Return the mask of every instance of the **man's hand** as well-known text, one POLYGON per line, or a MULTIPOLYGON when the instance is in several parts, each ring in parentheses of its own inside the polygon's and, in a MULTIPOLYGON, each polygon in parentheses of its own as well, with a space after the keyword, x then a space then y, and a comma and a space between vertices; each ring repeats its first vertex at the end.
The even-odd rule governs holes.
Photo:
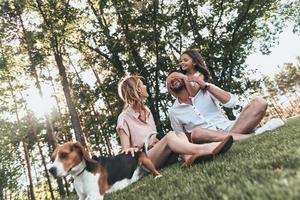
POLYGON ((134 157, 134 153, 139 151, 139 148, 135 147, 130 147, 128 148, 123 150, 121 153, 123 153, 127 155, 129 153, 131 153, 132 157, 134 157))

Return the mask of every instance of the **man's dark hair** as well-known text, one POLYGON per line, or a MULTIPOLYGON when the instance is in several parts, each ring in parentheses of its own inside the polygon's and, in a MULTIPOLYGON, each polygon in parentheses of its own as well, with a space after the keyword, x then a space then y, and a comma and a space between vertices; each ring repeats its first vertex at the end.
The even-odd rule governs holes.
POLYGON ((182 73, 180 70, 174 69, 170 71, 169 70, 167 77, 168 77, 173 73, 175 72, 182 73))

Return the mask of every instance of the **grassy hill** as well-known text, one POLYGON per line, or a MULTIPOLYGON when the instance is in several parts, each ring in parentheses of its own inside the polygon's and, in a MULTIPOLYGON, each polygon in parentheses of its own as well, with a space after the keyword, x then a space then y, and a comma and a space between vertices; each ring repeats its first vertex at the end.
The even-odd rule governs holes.
POLYGON ((228 153, 202 165, 195 165, 188 169, 181 169, 178 164, 173 165, 161 171, 164 176, 156 180, 150 175, 123 190, 106 196, 106 200, 142 200, 150 199, 154 200, 173 199, 193 199, 214 200, 225 199, 233 200, 260 199, 267 200, 265 199, 279 200, 300 199, 300 118, 295 118, 287 121, 286 125, 274 131, 254 137, 245 141, 235 143, 228 153))

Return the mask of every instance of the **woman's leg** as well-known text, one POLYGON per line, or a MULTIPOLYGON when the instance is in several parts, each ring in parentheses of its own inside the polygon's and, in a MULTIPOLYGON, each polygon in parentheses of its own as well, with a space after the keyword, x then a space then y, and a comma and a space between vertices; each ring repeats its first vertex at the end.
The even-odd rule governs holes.
MULTIPOLYGON (((213 150, 222 142, 215 142, 204 144, 195 144, 191 143, 187 140, 182 138, 182 137, 177 135, 174 131, 170 132, 158 142, 148 151, 148 155, 156 167, 160 167, 161 166, 172 151, 176 153, 183 154, 187 154, 192 155, 197 154, 197 156, 203 156, 207 155, 212 154, 213 150)), ((180 133, 183 134, 185 133, 180 133)))
POLYGON ((196 143, 211 142, 215 142, 222 141, 226 136, 231 135, 233 136, 234 141, 243 140, 253 136, 253 134, 244 134, 234 133, 232 132, 228 133, 224 131, 216 131, 203 128, 194 128, 191 134, 191 138, 192 142, 196 143))
POLYGON ((168 157, 172 152, 170 148, 168 147, 167 143, 166 136, 165 136, 160 140, 148 151, 147 155, 153 163, 157 168, 162 167, 164 163, 168 157))
POLYGON ((203 144, 198 144, 190 143, 187 139, 183 139, 183 137, 186 135, 183 133, 181 133, 177 135, 173 130, 166 135, 167 143, 168 147, 173 151, 180 154, 196 154, 201 153, 204 155, 210 154, 213 150, 220 142, 214 142, 203 144))

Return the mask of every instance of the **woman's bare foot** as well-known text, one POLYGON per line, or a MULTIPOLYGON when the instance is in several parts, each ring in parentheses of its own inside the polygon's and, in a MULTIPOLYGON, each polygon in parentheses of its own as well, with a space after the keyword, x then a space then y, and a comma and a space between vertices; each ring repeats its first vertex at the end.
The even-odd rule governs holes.
POLYGON ((213 142, 211 143, 199 144, 199 152, 195 154, 186 156, 183 158, 185 158, 185 162, 180 166, 182 167, 188 167, 192 165, 196 159, 205 159, 213 156, 213 151, 223 142, 213 142))
POLYGON ((180 166, 184 167, 188 167, 192 165, 195 161, 196 159, 200 161, 198 162, 203 162, 209 160, 211 160, 213 157, 218 155, 224 153, 229 150, 232 145, 233 141, 233 140, 232 136, 228 135, 220 142, 214 142, 210 143, 202 144, 199 145, 199 153, 195 154, 192 155, 188 157, 187 156, 184 158, 188 159, 180 166))

